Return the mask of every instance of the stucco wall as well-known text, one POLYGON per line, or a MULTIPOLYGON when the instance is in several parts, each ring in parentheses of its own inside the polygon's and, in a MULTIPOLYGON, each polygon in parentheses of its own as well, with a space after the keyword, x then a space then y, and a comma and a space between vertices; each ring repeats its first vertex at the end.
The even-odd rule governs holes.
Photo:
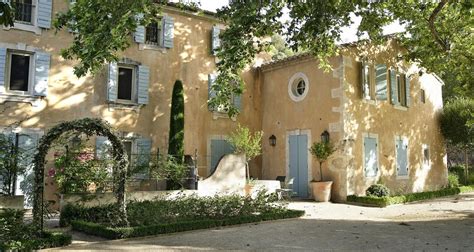
MULTIPOLYGON (((339 58, 333 58, 330 62, 335 71, 326 73, 318 67, 318 63, 310 56, 305 56, 301 58, 263 67, 262 94, 262 126, 264 133, 262 165, 262 179, 274 179, 278 176, 285 176, 289 179, 288 160, 288 142, 289 134, 308 134, 308 148, 314 142, 320 140, 321 133, 325 130, 329 130, 331 141, 337 144, 340 138, 341 130, 340 126, 341 114, 339 110, 341 103, 340 81, 338 71, 341 62, 339 58), (302 101, 296 102, 290 98, 288 91, 288 84, 293 75, 300 72, 307 76, 309 83, 309 89, 307 95, 302 101), (276 146, 270 146, 268 140, 271 135, 275 135, 277 140, 276 146)), ((323 164, 324 179, 334 181, 333 195, 336 200, 340 190, 345 190, 345 183, 340 180, 345 178, 345 171, 343 177, 335 164, 328 165, 330 162, 323 164)), ((314 179, 319 180, 319 163, 311 155, 308 150, 308 181, 314 179)))
MULTIPOLYGON (((246 71, 243 75, 247 88, 242 97, 243 110, 236 121, 226 118, 215 118, 207 108, 208 90, 208 74, 215 72, 215 57, 210 54, 210 40, 211 28, 217 21, 211 17, 186 14, 174 8, 165 8, 164 12, 174 18, 174 47, 170 49, 150 50, 139 50, 138 44, 133 41, 130 35, 131 47, 124 52, 122 56, 141 63, 150 67, 149 103, 137 110, 115 108, 106 102, 106 92, 107 66, 95 76, 88 75, 78 80, 73 74, 73 66, 75 62, 64 60, 59 54, 61 49, 66 48, 72 40, 71 34, 66 29, 57 33, 53 30, 42 30, 41 35, 15 29, 0 29, 0 47, 36 49, 52 53, 49 76, 48 95, 37 103, 7 102, 0 104, 0 126, 4 127, 13 125, 23 128, 37 128, 45 132, 60 121, 70 120, 87 117, 97 117, 105 119, 121 132, 132 132, 152 139, 153 152, 160 148, 161 153, 167 153, 171 97, 173 85, 177 79, 183 82, 185 94, 185 153, 194 155, 196 149, 199 157, 199 174, 207 177, 208 169, 206 160, 210 156, 210 151, 207 143, 212 135, 227 136, 240 123, 254 130, 261 128, 259 119, 258 93, 253 92, 259 88, 254 85, 254 72, 246 71)), ((68 9, 67 1, 53 0, 53 14, 68 9)), ((56 198, 53 193, 55 189, 51 181, 47 181, 48 198, 56 198)), ((251 164, 253 174, 259 174, 260 164, 258 159, 251 164)))
POLYGON ((395 42, 391 41, 387 46, 379 47, 361 47, 357 49, 353 47, 346 48, 344 55, 344 129, 347 146, 352 158, 349 163, 347 178, 347 186, 348 194, 364 194, 367 187, 379 181, 388 186, 393 193, 401 193, 434 190, 444 186, 447 180, 446 155, 443 138, 440 133, 437 118, 442 107, 441 84, 431 75, 425 73, 420 78, 417 67, 395 62, 400 52, 395 42), (406 70, 411 76, 411 87, 410 91, 411 103, 410 107, 406 109, 394 107, 390 102, 390 96, 384 101, 367 102, 361 98, 361 85, 360 66, 361 56, 367 57, 371 63, 385 63, 389 67, 400 67, 406 70), (378 138, 378 149, 379 171, 377 176, 373 178, 367 178, 363 171, 363 140, 364 134, 375 134, 378 138), (395 136, 402 136, 408 138, 408 147, 409 177, 397 177, 395 149, 395 136), (431 167, 422 167, 422 144, 429 145, 430 151, 431 167), (426 104, 420 101, 420 87, 426 90, 426 104))

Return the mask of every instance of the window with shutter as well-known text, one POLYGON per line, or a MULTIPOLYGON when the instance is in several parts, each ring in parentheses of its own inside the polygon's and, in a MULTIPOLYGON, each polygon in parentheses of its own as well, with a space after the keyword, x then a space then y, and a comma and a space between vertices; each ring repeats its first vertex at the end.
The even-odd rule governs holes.
POLYGON ((369 137, 371 136, 368 136, 364 137, 364 172, 366 177, 373 177, 377 176, 378 172, 378 163, 377 142, 377 138, 369 137))
POLYGON ((220 43, 221 43, 219 35, 220 35, 220 28, 216 26, 214 26, 212 27, 211 38, 211 51, 212 55, 216 55, 216 52, 219 47, 220 47, 220 43))
POLYGON ((162 29, 161 18, 160 20, 154 21, 147 25, 145 29, 145 43, 148 44, 158 46, 160 46, 160 44, 162 33, 162 29))
POLYGON ((126 63, 109 63, 108 90, 108 101, 115 103, 129 105, 143 104, 148 104, 149 93, 148 89, 149 85, 149 68, 144 65, 137 65, 126 63))
POLYGON ((375 76, 376 84, 376 99, 379 100, 387 100, 387 89, 388 91, 387 84, 387 68, 385 64, 377 64, 376 67, 375 71, 376 77, 375 76))

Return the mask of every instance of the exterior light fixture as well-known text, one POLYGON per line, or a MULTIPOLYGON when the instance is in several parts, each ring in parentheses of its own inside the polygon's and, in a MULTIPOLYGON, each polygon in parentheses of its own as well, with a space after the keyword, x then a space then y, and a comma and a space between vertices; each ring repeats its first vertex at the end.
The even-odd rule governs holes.
POLYGON ((269 138, 269 142, 270 146, 276 146, 276 139, 275 135, 271 135, 269 138))
POLYGON ((321 142, 323 142, 328 143, 330 139, 330 135, 328 131, 326 129, 321 135, 321 142))

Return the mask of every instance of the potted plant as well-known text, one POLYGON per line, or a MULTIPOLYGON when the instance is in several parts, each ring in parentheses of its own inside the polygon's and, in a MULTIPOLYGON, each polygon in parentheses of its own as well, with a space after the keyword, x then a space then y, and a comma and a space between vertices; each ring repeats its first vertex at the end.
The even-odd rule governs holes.
POLYGON ((327 202, 330 200, 331 194, 332 181, 325 181, 323 175, 322 169, 322 165, 332 154, 335 150, 334 146, 328 141, 323 141, 319 142, 314 142, 310 149, 310 153, 318 160, 319 164, 320 172, 320 177, 318 181, 314 179, 311 181, 312 189, 313 196, 316 201, 321 202, 327 202))
POLYGON ((250 195, 252 190, 256 180, 250 178, 249 165, 249 161, 258 156, 262 153, 261 140, 263 136, 263 132, 261 131, 254 132, 253 135, 248 128, 240 125, 238 125, 237 130, 228 138, 228 142, 232 145, 234 149, 234 153, 239 154, 244 154, 245 156, 246 175, 247 179, 245 189, 246 195, 250 195))

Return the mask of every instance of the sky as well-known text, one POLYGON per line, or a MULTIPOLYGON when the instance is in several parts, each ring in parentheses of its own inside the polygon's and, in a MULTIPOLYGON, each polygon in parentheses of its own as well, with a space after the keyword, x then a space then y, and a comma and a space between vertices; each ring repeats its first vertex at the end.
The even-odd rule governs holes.
MULTIPOLYGON (((362 18, 352 15, 352 20, 355 22, 351 26, 342 28, 343 32, 341 38, 341 43, 347 43, 357 41, 357 37, 356 32, 357 32, 357 28, 362 18)), ((199 1, 201 5, 201 8, 206 10, 213 11, 223 6, 228 5, 228 0, 187 0, 190 1, 199 1)), ((384 27, 384 34, 390 34, 403 31, 403 27, 396 23, 394 23, 384 27)), ((284 14, 283 20, 288 19, 288 15, 284 14)), ((180 1, 178 0, 172 0, 175 1, 180 1)))

